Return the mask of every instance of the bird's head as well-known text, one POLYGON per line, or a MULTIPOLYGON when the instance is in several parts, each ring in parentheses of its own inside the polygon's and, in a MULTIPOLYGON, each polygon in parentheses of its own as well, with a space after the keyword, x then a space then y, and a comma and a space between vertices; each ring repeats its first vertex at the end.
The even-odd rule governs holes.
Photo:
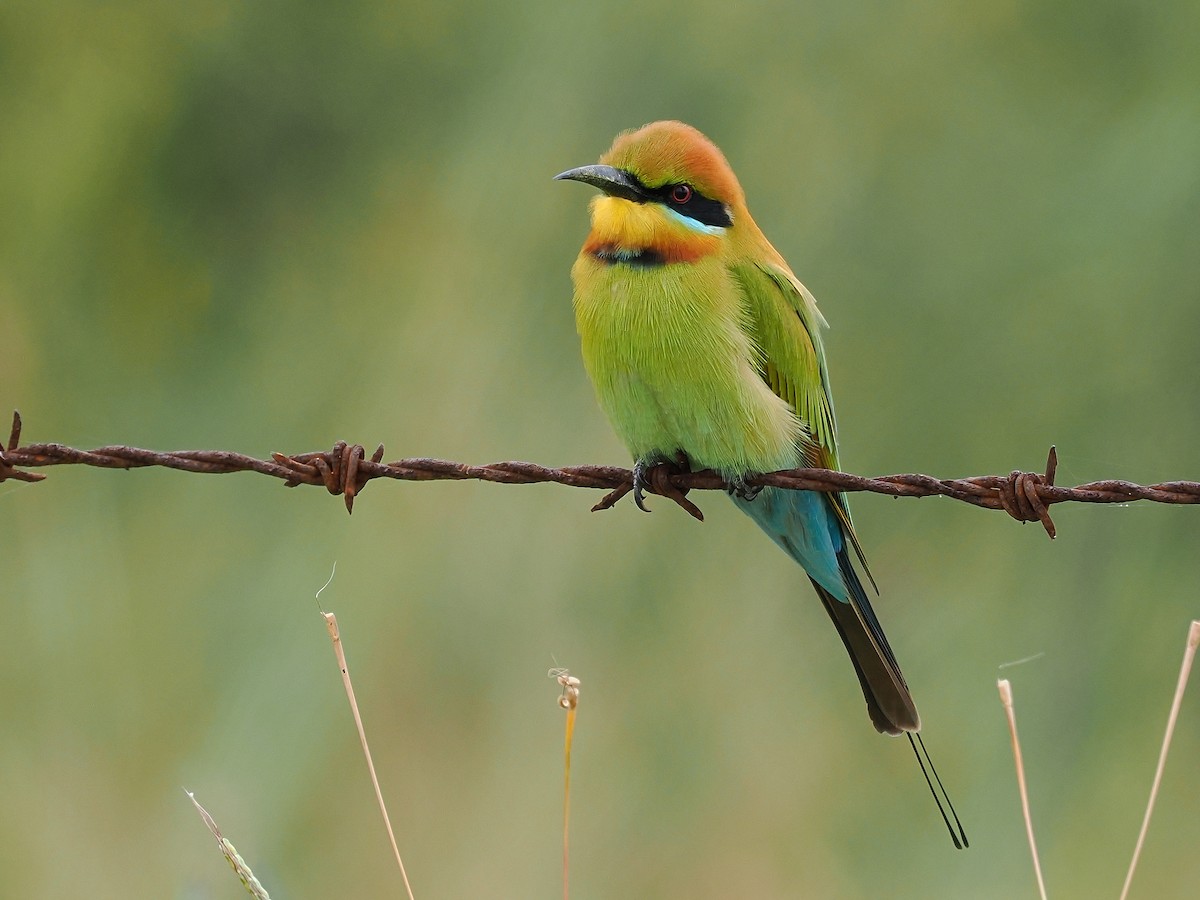
POLYGON ((677 121, 659 121, 619 135, 598 164, 579 167, 556 175, 557 179, 581 181, 603 191, 591 204, 592 230, 583 251, 601 260, 645 266, 692 261, 724 251, 738 232, 754 228, 746 211, 743 191, 721 151, 697 129, 677 121))

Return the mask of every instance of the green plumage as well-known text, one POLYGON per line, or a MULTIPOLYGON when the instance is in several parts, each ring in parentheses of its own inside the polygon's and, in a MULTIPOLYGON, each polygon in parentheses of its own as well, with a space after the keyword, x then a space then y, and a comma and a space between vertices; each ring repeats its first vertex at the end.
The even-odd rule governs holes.
POLYGON ((731 477, 794 466, 805 429, 788 402, 773 392, 762 376, 765 359, 754 336, 759 330, 738 284, 718 258, 654 269, 629 269, 581 257, 576 267, 575 279, 587 288, 576 292, 575 305, 585 364, 603 410, 636 459, 669 458, 682 449, 697 467, 711 468, 731 477))
MULTIPOLYGON (((803 466, 838 468, 837 432, 820 329, 826 324, 812 297, 755 225, 733 173, 717 148, 688 126, 666 121, 620 136, 598 166, 583 167, 561 175, 600 187, 605 194, 592 201, 592 229, 573 268, 574 306, 584 361, 601 406, 641 469, 684 454, 692 469, 713 469, 737 486, 747 475, 803 466)), ((917 731, 921 725, 909 691, 850 558, 852 552, 863 562, 844 495, 767 488, 758 493, 735 491, 735 502, 786 552, 805 568, 853 661, 875 728, 893 734, 917 731)))

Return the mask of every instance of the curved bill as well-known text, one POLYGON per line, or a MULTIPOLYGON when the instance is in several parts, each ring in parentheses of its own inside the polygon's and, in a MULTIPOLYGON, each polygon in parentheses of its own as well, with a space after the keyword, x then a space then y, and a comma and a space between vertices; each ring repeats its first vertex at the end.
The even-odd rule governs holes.
POLYGON ((610 166, 597 164, 584 166, 568 170, 555 176, 555 180, 573 180, 594 186, 609 195, 640 203, 644 203, 653 198, 638 179, 629 172, 610 166))

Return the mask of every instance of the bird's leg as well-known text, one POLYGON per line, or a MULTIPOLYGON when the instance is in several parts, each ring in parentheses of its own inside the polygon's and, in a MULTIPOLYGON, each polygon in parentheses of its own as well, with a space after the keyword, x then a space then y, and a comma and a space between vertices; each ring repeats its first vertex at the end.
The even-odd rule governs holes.
POLYGON ((738 476, 729 482, 727 489, 727 493, 731 496, 749 502, 754 500, 763 489, 763 485, 748 485, 745 480, 749 477, 749 473, 738 476))
POLYGON ((651 512, 644 503, 645 490, 651 486, 650 473, 654 467, 663 463, 662 457, 656 456, 639 458, 635 463, 633 470, 633 485, 632 492, 635 505, 644 512, 651 512))
POLYGON ((668 481, 672 474, 687 473, 691 471, 690 460, 682 450, 677 450, 673 461, 659 454, 641 458, 636 461, 633 471, 633 499, 638 508, 646 512, 651 512, 643 503, 647 491, 672 497, 672 499, 686 495, 687 491, 673 488, 668 481))

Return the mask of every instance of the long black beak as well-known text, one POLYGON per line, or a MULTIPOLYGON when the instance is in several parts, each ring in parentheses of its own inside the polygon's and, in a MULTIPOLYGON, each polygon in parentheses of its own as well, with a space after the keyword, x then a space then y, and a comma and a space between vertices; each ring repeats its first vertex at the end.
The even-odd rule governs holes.
POLYGON ((623 170, 604 165, 587 165, 563 172, 555 176, 555 180, 573 180, 585 183, 600 189, 606 194, 639 203, 643 203, 655 199, 635 176, 623 170))

